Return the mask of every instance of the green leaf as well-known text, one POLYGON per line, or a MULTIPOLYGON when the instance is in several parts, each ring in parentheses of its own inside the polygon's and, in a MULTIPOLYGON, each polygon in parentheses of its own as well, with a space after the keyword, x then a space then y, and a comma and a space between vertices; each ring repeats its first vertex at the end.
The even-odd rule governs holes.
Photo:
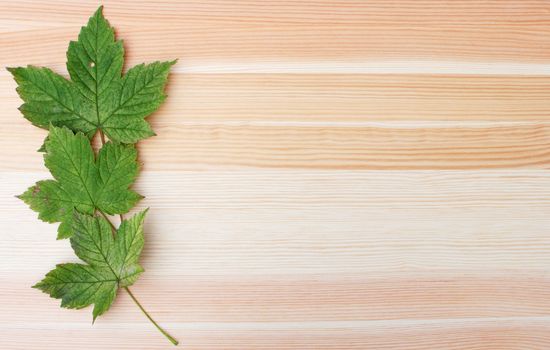
POLYGON ((31 66, 28 67, 8 68, 18 85, 17 92, 24 102, 19 108, 25 117, 35 125, 39 127, 46 128, 51 124, 56 125, 63 125, 75 130, 88 134, 95 132, 95 119, 93 118, 94 106, 87 100, 75 89, 74 84, 47 68, 42 68, 31 66))
POLYGON ((101 6, 81 30, 77 41, 71 41, 67 53, 67 69, 71 78, 71 82, 47 68, 33 67, 8 68, 18 85, 17 91, 24 102, 20 109, 24 116, 36 126, 47 128, 51 125, 58 126, 65 126, 76 132, 82 132, 91 138, 98 130, 103 131, 111 140, 124 143, 134 143, 155 134, 144 119, 159 108, 165 98, 164 89, 170 68, 177 61, 161 62, 139 65, 131 69, 123 76, 124 49, 121 41, 116 41, 113 29, 104 17, 101 6))
POLYGON ((45 145, 46 151, 44 157, 45 163, 55 180, 46 180, 38 182, 19 197, 35 211, 39 213, 39 219, 48 222, 61 222, 58 232, 58 238, 66 238, 71 236, 71 224, 73 208, 84 214, 92 215, 96 209, 109 214, 122 214, 127 212, 143 197, 129 189, 138 174, 137 152, 132 145, 115 144, 111 142, 106 143, 101 149, 96 160, 91 146, 86 136, 81 133, 75 134, 67 128, 51 127, 49 135, 45 145))
POLYGON ((82 308, 94 303, 93 316, 94 321, 99 316, 107 311, 115 298, 118 288, 132 285, 143 271, 138 262, 144 243, 143 232, 143 223, 147 209, 135 215, 130 220, 124 220, 114 236, 109 221, 101 217, 94 217, 79 213, 75 211, 73 215, 73 226, 74 234, 70 239, 72 247, 76 255, 87 264, 70 263, 57 265, 55 269, 49 272, 44 279, 33 286, 49 294, 52 298, 62 299, 61 306, 67 308, 82 308))

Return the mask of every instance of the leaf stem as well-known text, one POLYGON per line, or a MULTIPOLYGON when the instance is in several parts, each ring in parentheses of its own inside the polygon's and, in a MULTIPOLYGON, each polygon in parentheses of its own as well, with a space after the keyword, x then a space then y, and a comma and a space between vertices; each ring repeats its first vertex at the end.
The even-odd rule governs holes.
POLYGON ((135 297, 128 287, 124 287, 124 288, 136 304, 144 314, 153 324, 174 346, 178 345, 178 341, 169 334, 153 320, 153 319, 147 312, 135 297))
POLYGON ((114 225, 104 213, 100 210, 98 210, 98 211, 109 224, 111 227, 113 231, 114 234, 117 231, 115 226, 114 225))
MULTIPOLYGON (((169 334, 161 327, 157 324, 154 320, 147 312, 135 297, 128 287, 123 287, 127 292, 136 304, 144 314, 153 324, 171 343, 176 346, 179 342, 169 334)), ((101 210, 97 210, 105 219, 110 225, 113 231, 113 235, 117 231, 114 225, 105 214, 101 210)), ((123 218, 122 214, 120 214, 121 222, 123 218)))

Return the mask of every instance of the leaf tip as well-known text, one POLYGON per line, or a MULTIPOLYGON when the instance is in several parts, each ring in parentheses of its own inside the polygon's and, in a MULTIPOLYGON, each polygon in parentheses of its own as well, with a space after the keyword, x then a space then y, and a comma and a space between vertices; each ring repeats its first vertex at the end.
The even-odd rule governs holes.
MULTIPOLYGON (((12 76, 16 82, 20 82, 17 80, 20 79, 20 73, 17 71, 22 67, 6 67, 6 69, 12 76)), ((17 108, 21 111, 21 107, 17 108)))
POLYGON ((43 290, 42 289, 42 287, 43 285, 41 280, 40 282, 38 282, 32 286, 30 287, 33 289, 43 290))
POLYGON ((92 314, 93 315, 92 324, 93 325, 94 325, 96 320, 99 316, 105 312, 105 310, 103 311, 99 310, 97 304, 95 304, 94 307, 92 314))
POLYGON ((97 9, 94 14, 94 16, 98 15, 101 16, 103 15, 103 11, 104 5, 100 5, 97 9))
POLYGON ((59 232, 58 230, 58 233, 56 237, 56 240, 63 240, 69 238, 73 237, 72 236, 72 233, 59 232))

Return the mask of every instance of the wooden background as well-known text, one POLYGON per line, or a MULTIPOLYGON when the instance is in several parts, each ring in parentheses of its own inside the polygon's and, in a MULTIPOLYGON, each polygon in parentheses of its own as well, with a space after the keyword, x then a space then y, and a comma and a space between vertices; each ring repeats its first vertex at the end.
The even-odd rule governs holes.
MULTIPOLYGON (((135 188, 147 197, 139 207, 151 207, 146 227, 145 273, 132 289, 152 315, 189 349, 478 349, 550 349, 550 22, 550 1, 306 0, 302 1, 204 0, 138 1, 104 1, 105 13, 125 43, 128 67, 143 61, 179 59, 169 82, 167 103, 149 119, 158 135, 139 144, 143 171, 135 188)), ((56 226, 40 222, 29 208, 13 196, 47 175, 38 149, 45 134, 21 117, 13 79, 3 68, 0 72, 0 228, 0 349, 170 349, 170 344, 158 334, 122 290, 110 312, 91 326, 91 310, 60 310, 59 302, 29 288, 58 262, 75 260, 67 241, 55 241, 56 226)), ((0 66, 43 65, 65 74, 65 49, 99 4, 91 1, 17 1, 2 1, 0 16, 0 66)))

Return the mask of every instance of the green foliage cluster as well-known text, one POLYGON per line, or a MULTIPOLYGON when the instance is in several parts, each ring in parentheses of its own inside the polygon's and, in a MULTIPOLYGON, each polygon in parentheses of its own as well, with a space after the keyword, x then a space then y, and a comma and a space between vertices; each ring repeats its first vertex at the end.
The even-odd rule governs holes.
POLYGON ((93 320, 108 311, 120 288, 124 288, 153 324, 176 346, 178 342, 165 332, 146 312, 128 288, 135 282, 144 270, 138 262, 144 243, 143 225, 147 210, 138 213, 125 221, 122 216, 133 208, 142 196, 130 189, 139 172, 135 142, 155 135, 145 118, 158 109, 166 97, 164 90, 173 61, 137 65, 123 74, 124 52, 122 42, 115 39, 114 31, 105 18, 100 7, 81 30, 77 41, 71 41, 67 53, 67 69, 70 75, 69 80, 47 68, 33 66, 8 68, 18 85, 17 91, 23 102, 19 110, 33 125, 50 130, 40 152, 44 152, 44 162, 54 179, 39 181, 19 196, 44 222, 59 223, 58 239, 69 239, 74 252, 85 263, 69 263, 59 264, 34 286, 54 298, 61 299, 61 307, 79 309, 93 304, 93 320), (99 135, 103 146, 96 154, 91 143, 95 135, 99 135), (117 229, 111 222, 108 216, 120 214, 121 222, 117 229))

